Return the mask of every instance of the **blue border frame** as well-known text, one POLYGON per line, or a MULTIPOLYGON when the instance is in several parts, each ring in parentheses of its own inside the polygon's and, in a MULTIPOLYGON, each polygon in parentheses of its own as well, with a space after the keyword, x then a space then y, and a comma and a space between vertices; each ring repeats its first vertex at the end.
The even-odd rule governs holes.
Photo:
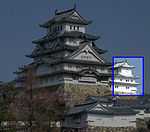
POLYGON ((145 71, 144 66, 144 56, 113 56, 112 59, 112 96, 144 96, 144 69, 145 71), (138 58, 142 59, 142 93, 140 94, 131 95, 127 94, 129 95, 124 94, 120 95, 122 94, 114 94, 114 59, 116 58, 130 58, 135 59, 133 58, 138 58))

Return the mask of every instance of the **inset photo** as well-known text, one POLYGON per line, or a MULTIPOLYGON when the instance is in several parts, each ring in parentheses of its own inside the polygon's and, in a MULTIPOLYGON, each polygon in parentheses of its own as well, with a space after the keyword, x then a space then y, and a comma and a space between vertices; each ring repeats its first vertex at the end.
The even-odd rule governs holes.
POLYGON ((142 56, 113 56, 112 59, 112 77, 111 81, 112 95, 115 96, 144 96, 144 57, 142 56))

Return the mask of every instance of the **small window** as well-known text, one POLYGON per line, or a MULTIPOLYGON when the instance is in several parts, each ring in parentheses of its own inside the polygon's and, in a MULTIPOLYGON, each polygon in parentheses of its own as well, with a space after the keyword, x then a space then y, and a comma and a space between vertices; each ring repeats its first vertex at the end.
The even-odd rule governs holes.
POLYGON ((72 25, 70 25, 70 30, 72 30, 72 25))
POLYGON ((74 30, 76 30, 76 26, 74 26, 74 30))
POLYGON ((59 31, 59 26, 57 26, 57 31, 59 31))
POLYGON ((60 27, 60 30, 62 30, 62 24, 60 27))
POLYGON ((78 25, 77 28, 78 31, 80 29, 78 25))
POLYGON ((133 80, 130 81, 133 82, 133 80))
POLYGON ((51 26, 49 29, 49 32, 53 31, 52 30, 51 26))
POLYGON ((55 33, 57 31, 57 27, 55 27, 54 30, 55 33))

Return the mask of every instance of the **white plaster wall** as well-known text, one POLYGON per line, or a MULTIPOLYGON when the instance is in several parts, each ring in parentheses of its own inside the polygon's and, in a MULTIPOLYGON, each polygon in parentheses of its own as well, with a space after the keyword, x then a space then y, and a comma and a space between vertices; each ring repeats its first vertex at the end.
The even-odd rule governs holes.
POLYGON ((129 77, 133 77, 132 70, 133 69, 124 68, 123 67, 119 73, 121 75, 123 75, 129 77))
POLYGON ((71 24, 73 25, 70 24, 66 24, 65 26, 64 24, 64 31, 68 31, 66 32, 71 31, 77 31, 85 33, 86 31, 85 26, 79 25, 73 24, 75 25, 71 24), (77 26, 75 27, 79 26, 79 30, 78 31, 76 27, 76 30, 74 30, 74 26, 77 26), (72 30, 70 30, 70 25, 72 26, 72 30))
POLYGON ((73 71, 79 71, 81 69, 76 66, 77 65, 70 64, 64 64, 64 70, 73 71))
POLYGON ((99 60, 93 55, 89 53, 87 54, 84 52, 82 52, 82 53, 75 57, 74 59, 81 60, 92 61, 99 62, 99 60))
POLYGON ((124 93, 131 94, 129 93, 136 94, 137 92, 137 88, 132 86, 129 86, 129 88, 126 88, 126 86, 123 86, 116 84, 114 84, 114 90, 115 92, 124 93), (115 86, 117 85, 119 87, 116 88, 115 86))
POLYGON ((135 79, 127 78, 126 78, 118 77, 120 78, 116 77, 114 78, 114 82, 126 83, 133 84, 135 83, 135 79), (129 81, 126 81, 127 80, 129 81))
POLYGON ((81 41, 81 39, 75 39, 67 38, 65 43, 67 44, 65 45, 78 46, 79 46, 79 45, 81 41))
POLYGON ((92 114, 88 114, 88 119, 87 117, 88 125, 92 126, 96 126, 111 127, 136 127, 136 121, 135 123, 136 119, 136 116, 132 115, 134 116, 127 116, 129 115, 125 116, 121 115, 122 116, 118 116, 104 115, 92 114))
POLYGON ((97 80, 97 79, 93 77, 82 77, 78 79, 80 80, 78 81, 85 82, 95 82, 96 84, 97 80))
POLYGON ((108 73, 108 69, 101 68, 97 68, 96 71, 100 73, 108 73))
POLYGON ((65 25, 63 24, 55 24, 53 25, 49 28, 47 30, 48 34, 51 34, 55 32, 64 32, 65 30, 65 25), (56 27, 58 27, 59 25, 59 31, 54 31, 56 27), (62 29, 61 31, 61 27, 62 25, 62 29))

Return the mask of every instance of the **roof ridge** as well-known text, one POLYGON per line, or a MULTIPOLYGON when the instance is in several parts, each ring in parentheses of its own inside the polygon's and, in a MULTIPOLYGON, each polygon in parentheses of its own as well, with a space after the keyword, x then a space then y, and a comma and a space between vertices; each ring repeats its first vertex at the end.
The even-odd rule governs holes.
POLYGON ((79 107, 84 105, 88 105, 97 103, 97 101, 93 101, 89 102, 85 102, 80 104, 73 105, 76 107, 79 107))
POLYGON ((55 15, 59 15, 64 14, 70 12, 75 11, 75 8, 70 8, 72 9, 69 9, 57 12, 59 11, 57 10, 55 11, 55 15))

